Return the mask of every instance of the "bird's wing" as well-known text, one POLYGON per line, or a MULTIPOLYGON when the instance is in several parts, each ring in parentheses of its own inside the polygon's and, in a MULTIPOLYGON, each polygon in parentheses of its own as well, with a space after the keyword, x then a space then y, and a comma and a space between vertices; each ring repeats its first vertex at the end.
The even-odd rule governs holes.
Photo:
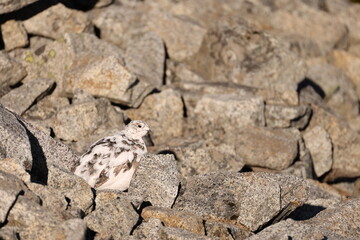
POLYGON ((99 185, 99 183, 103 183, 109 178, 110 172, 112 173, 116 169, 121 168, 134 160, 137 156, 137 155, 129 144, 129 142, 124 134, 118 134, 120 135, 111 136, 103 138, 94 143, 85 154, 83 154, 80 161, 80 165, 75 169, 75 174, 83 178, 92 186, 99 185))

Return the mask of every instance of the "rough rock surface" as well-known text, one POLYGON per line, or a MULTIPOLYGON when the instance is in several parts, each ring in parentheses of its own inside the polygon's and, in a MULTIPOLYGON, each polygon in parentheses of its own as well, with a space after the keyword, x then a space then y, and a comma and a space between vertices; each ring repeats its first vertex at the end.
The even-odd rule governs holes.
POLYGON ((359 239, 360 157, 360 20, 358 1, 332 0, 253 0, 249 1, 229 0, 176 1, 172 0, 137 1, 133 0, 68 1, 0 0, 0 134, 0 239, 213 239, 359 239), (153 131, 144 138, 148 150, 135 171, 128 191, 93 189, 81 178, 71 173, 79 163, 79 157, 98 139, 118 133, 130 120, 143 119, 153 131))
POLYGON ((128 190, 129 194, 135 199, 135 203, 140 203, 144 201, 150 202, 154 206, 170 208, 174 203, 176 197, 177 197, 180 181, 180 176, 176 164, 175 159, 173 155, 148 155, 143 157, 137 170, 133 177, 128 190))

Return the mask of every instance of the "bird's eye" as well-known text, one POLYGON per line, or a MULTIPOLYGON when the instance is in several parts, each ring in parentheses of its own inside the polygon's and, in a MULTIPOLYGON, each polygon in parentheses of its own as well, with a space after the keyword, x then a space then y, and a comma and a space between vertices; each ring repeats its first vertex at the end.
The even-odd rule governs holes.
POLYGON ((143 126, 139 124, 138 123, 137 127, 140 128, 143 126))

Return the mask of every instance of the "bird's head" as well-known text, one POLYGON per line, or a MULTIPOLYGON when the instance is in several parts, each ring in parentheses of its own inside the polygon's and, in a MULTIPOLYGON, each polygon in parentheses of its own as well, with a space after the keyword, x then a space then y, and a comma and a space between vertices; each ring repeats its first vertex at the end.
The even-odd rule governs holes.
POLYGON ((125 130, 127 133, 129 137, 137 139, 140 138, 144 137, 150 130, 149 126, 144 122, 140 120, 133 120, 128 124, 126 125, 125 130))

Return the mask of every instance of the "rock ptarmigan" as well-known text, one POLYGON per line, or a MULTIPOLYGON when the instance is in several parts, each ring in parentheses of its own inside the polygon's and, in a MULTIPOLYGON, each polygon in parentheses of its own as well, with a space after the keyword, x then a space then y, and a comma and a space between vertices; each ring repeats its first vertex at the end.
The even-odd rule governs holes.
POLYGON ((128 189, 131 179, 139 163, 141 156, 147 152, 146 146, 142 138, 147 134, 150 129, 145 122, 138 120, 133 120, 125 128, 125 129, 114 135, 103 138, 99 140, 91 146, 86 153, 81 156, 80 165, 76 168, 74 173, 87 181, 89 185, 97 189, 112 189, 124 191, 124 190, 128 189))

